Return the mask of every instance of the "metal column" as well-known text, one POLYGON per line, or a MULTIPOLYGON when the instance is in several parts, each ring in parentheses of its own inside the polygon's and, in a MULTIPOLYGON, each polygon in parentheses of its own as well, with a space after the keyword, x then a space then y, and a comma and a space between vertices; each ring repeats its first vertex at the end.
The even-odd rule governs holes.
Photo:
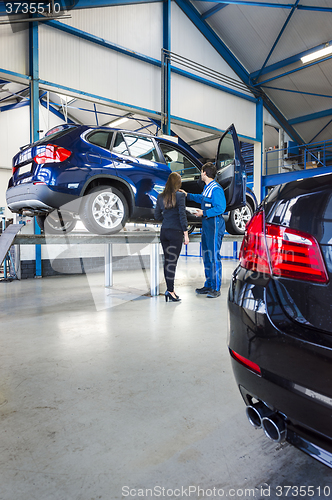
POLYGON ((254 192, 259 203, 263 197, 263 190, 261 186, 263 164, 262 160, 263 156, 262 154, 263 150, 263 128, 264 124, 263 115, 263 102, 262 98, 259 98, 256 105, 256 140, 259 141, 254 144, 254 169, 253 173, 254 181, 254 192))
MULTIPOLYGON (((29 61, 31 81, 30 86, 30 122, 31 126, 30 137, 32 143, 39 139, 39 63, 38 40, 38 22, 31 22, 29 26, 29 61)), ((35 277, 42 277, 41 249, 41 245, 36 245, 35 250, 35 258, 36 264, 35 277)), ((35 234, 42 234, 35 218, 34 223, 34 228, 35 234)))
POLYGON ((164 0, 163 5, 163 47, 161 57, 161 83, 162 87, 161 92, 161 118, 162 132, 167 135, 170 135, 171 131, 170 122, 170 111, 171 106, 170 104, 171 82, 171 62, 170 58, 171 42, 171 0, 164 0))
POLYGON ((112 259, 113 253, 112 244, 106 242, 105 247, 105 287, 112 287, 113 285, 113 274, 112 259))
POLYGON ((150 290, 151 296, 158 296, 159 294, 159 243, 152 243, 150 246, 150 290))

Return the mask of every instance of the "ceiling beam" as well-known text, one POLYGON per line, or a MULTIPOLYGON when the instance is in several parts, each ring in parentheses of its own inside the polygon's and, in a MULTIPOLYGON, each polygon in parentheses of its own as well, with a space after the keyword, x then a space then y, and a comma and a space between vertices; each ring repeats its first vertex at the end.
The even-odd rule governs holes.
POLYGON ((315 65, 326 61, 332 58, 332 56, 327 56, 327 57, 320 59, 308 64, 303 64, 305 65, 296 68, 287 72, 280 74, 260 82, 258 82, 258 84, 251 84, 259 87, 264 85, 265 84, 291 74, 295 73, 299 71, 302 71, 310 67, 315 65))
POLYGON ((222 9, 228 5, 226 4, 221 3, 217 5, 216 5, 201 15, 201 19, 206 19, 222 9))
POLYGON ((298 90, 289 89, 276 87, 266 86, 268 85, 264 85, 261 87, 268 89, 274 90, 287 92, 291 93, 295 93, 304 95, 308 95, 317 97, 332 98, 332 95, 316 93, 309 92, 298 90))
POLYGON ((298 5, 299 1, 300 0, 296 0, 296 1, 284 24, 279 33, 271 49, 270 50, 268 55, 263 65, 256 78, 258 79, 260 76, 262 71, 265 67, 273 52, 278 43, 288 24, 298 5))
MULTIPOLYGON (((203 1, 217 3, 222 3, 228 5, 238 5, 247 7, 264 7, 273 8, 288 9, 292 9, 294 4, 284 4, 278 3, 262 2, 242 0, 200 0, 203 1)), ((300 10, 325 12, 329 12, 332 13, 332 7, 321 7, 313 5, 311 6, 299 5, 297 8, 300 10)))
POLYGON ((310 121, 329 116, 332 116, 332 109, 327 109, 322 111, 313 113, 294 118, 289 120, 289 123, 292 125, 306 122, 310 121))
POLYGON ((332 39, 329 42, 321 44, 317 46, 294 55, 288 58, 286 58, 278 62, 271 65, 265 67, 264 69, 255 71, 250 74, 250 78, 253 80, 257 79, 257 75, 260 73, 261 75, 269 73, 277 70, 300 61, 302 57, 322 49, 326 47, 326 45, 332 45, 332 39))
MULTIPOLYGON (((250 85, 250 75, 234 55, 206 22, 202 20, 199 13, 191 3, 186 0, 176 0, 176 2, 183 11, 200 32, 203 34, 208 41, 245 84, 250 85)), ((294 141, 300 144, 304 142, 300 135, 293 128, 267 95, 266 95, 262 89, 262 96, 265 107, 290 136, 294 141)))

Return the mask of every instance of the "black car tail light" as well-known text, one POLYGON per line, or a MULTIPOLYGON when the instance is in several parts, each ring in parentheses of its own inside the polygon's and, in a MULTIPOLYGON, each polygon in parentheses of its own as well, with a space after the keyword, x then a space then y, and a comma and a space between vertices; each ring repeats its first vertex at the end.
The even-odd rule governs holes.
POLYGON ((270 274, 277 277, 284 277, 293 279, 309 281, 323 284, 328 282, 328 277, 324 262, 318 242, 314 237, 307 233, 293 229, 273 224, 265 224, 264 211, 259 211, 252 219, 247 227, 240 253, 240 265, 245 268, 259 272, 270 274))
POLYGON ((257 374, 261 375, 261 370, 259 366, 255 363, 239 354, 234 351, 230 349, 230 353, 233 358, 241 364, 244 365, 244 366, 257 374))
POLYGON ((50 144, 43 145, 37 146, 37 152, 38 154, 34 157, 34 161, 38 164, 52 163, 57 162, 62 162, 71 156, 71 151, 59 146, 50 144))

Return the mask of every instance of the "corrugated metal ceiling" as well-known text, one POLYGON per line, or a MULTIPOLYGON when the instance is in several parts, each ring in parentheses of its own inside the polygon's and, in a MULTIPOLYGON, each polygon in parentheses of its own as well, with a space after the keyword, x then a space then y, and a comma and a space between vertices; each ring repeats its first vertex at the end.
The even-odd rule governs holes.
POLYGON ((287 120, 292 120, 291 125, 304 142, 310 142, 314 137, 317 141, 332 137, 332 123, 326 127, 332 117, 332 111, 328 112, 332 107, 332 58, 305 68, 298 55, 323 44, 329 44, 332 37, 331 27, 332 19, 332 0, 303 0, 286 3, 282 0, 258 0, 254 2, 250 0, 237 1, 231 0, 220 3, 200 1, 190 2, 198 12, 200 19, 213 29, 220 39, 248 72, 251 81, 259 86, 281 112, 287 120), (256 81, 257 73, 263 68, 280 62, 293 57, 293 63, 286 65, 280 64, 276 71, 263 71, 256 81), (291 6, 296 6, 291 16, 291 6), (280 78, 277 76, 292 72, 280 78), (312 10, 303 10, 304 6, 312 10), (302 116, 306 121, 300 122, 302 116), (319 11, 324 7, 327 11, 319 11))

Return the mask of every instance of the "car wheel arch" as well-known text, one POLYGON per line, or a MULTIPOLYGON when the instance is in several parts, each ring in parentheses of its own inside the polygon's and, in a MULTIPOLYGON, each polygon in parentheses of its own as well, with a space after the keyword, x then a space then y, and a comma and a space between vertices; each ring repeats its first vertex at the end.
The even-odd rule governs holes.
POLYGON ((110 175, 95 175, 88 180, 82 188, 80 196, 82 197, 86 195, 93 189, 99 186, 103 186, 107 185, 115 188, 122 192, 126 199, 128 205, 129 211, 129 216, 131 216, 134 210, 135 204, 133 189, 130 184, 123 180, 118 177, 110 175))

